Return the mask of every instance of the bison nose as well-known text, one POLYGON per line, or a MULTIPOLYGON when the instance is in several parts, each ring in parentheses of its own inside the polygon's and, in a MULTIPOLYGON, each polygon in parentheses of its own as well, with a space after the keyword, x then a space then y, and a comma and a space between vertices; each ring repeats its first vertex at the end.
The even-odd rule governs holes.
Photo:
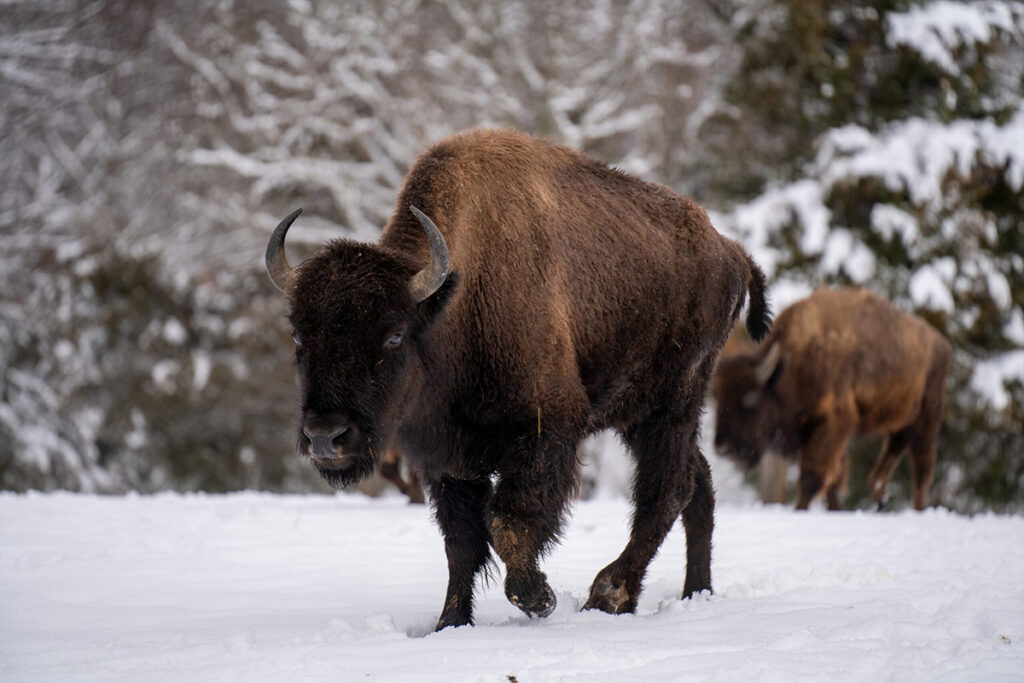
POLYGON ((310 441, 312 452, 315 456, 325 458, 333 458, 340 457, 340 449, 343 444, 344 437, 349 430, 349 425, 343 425, 323 426, 306 424, 302 429, 304 436, 310 441))

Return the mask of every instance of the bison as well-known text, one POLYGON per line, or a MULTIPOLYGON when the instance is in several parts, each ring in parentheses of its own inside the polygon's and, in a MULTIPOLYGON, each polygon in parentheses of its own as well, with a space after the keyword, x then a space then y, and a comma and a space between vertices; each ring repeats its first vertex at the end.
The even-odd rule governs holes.
POLYGON ((633 612, 648 563, 680 514, 688 542, 683 597, 711 588, 710 558, 714 497, 708 463, 697 445, 698 419, 717 357, 750 292, 747 326, 755 339, 766 334, 769 323, 762 273, 738 244, 717 234, 697 203, 559 146, 509 130, 476 130, 441 141, 419 156, 405 179, 393 213, 376 245, 336 239, 293 270, 284 257, 284 237, 298 210, 275 228, 265 258, 271 280, 289 299, 301 396, 298 449, 330 484, 344 486, 369 475, 389 448, 397 448, 422 478, 444 539, 450 578, 437 629, 472 623, 473 587, 493 548, 506 568, 506 598, 528 615, 547 616, 557 601, 538 562, 558 537, 579 480, 577 445, 588 434, 610 427, 621 434, 635 458, 634 514, 629 542, 620 556, 597 574, 585 606, 612 613, 633 612))
POLYGON ((714 448, 750 467, 757 465, 767 448, 798 460, 799 474, 797 509, 805 509, 824 487, 828 509, 839 509, 848 469, 845 451, 849 439, 856 433, 886 435, 885 443, 869 478, 870 495, 882 508, 886 498, 886 485, 900 457, 909 449, 915 509, 924 509, 936 461, 936 444, 951 349, 944 337, 920 318, 898 310, 882 298, 863 289, 820 290, 780 312, 769 338, 753 353, 724 358, 715 373, 713 392, 718 406, 714 448))

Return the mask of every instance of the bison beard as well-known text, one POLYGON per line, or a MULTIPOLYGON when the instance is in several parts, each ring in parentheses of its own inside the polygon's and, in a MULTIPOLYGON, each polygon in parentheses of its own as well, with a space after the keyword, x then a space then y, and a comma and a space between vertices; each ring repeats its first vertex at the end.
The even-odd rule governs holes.
POLYGON ((335 488, 344 488, 354 484, 372 475, 377 465, 377 461, 370 454, 355 457, 346 467, 339 467, 328 461, 312 460, 314 466, 322 478, 331 486, 335 488))
POLYGON ((619 557, 596 575, 585 607, 616 613, 634 611, 647 567, 675 520, 682 517, 688 545, 682 597, 709 589, 714 496, 708 464, 697 444, 699 416, 716 359, 749 293, 748 330, 758 340, 770 325, 763 274, 739 245, 717 234, 700 206, 666 189, 611 169, 579 153, 510 131, 476 130, 441 142, 422 154, 406 177, 394 212, 377 245, 335 240, 294 270, 284 258, 284 237, 297 212, 281 222, 268 244, 266 261, 271 280, 290 300, 302 402, 299 446, 330 484, 346 486, 370 474, 385 451, 399 451, 425 483, 445 544, 450 580, 437 628, 472 624, 473 585, 494 551, 506 567, 505 592, 509 601, 531 616, 549 615, 556 599, 539 562, 556 541, 579 480, 578 444, 586 435, 609 427, 620 433, 635 460, 634 515, 629 541, 619 557))

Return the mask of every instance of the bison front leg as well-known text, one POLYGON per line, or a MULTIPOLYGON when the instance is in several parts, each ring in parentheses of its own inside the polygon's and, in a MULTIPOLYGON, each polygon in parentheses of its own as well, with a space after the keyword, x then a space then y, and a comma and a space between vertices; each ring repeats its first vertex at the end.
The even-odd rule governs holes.
MULTIPOLYGON (((853 433, 855 424, 852 413, 838 412, 819 425, 805 444, 798 457, 800 471, 798 489, 797 510, 807 510, 814 499, 825 487, 837 481, 841 476, 845 462, 845 453, 847 444, 853 433)), ((830 500, 830 509, 834 509, 831 504, 839 505, 837 496, 830 500)))
POLYGON ((514 471, 502 472, 493 500, 490 529, 494 549, 506 566, 505 592, 508 600, 529 616, 546 617, 555 610, 556 597, 539 565, 539 559, 554 541, 560 530, 568 502, 576 487, 576 470, 575 449, 556 448, 553 452, 546 452, 514 471))
POLYGON ((839 472, 831 483, 826 487, 826 501, 827 509, 831 511, 838 511, 843 509, 842 498, 846 490, 849 471, 849 464, 848 460, 845 456, 840 459, 838 467, 840 468, 839 472))
POLYGON ((928 490, 933 480, 937 457, 935 439, 933 434, 924 434, 912 441, 911 446, 910 469, 913 492, 913 505, 916 510, 923 510, 927 505, 928 490))
POLYGON ((449 583, 443 608, 435 630, 440 630, 446 627, 472 624, 473 592, 476 574, 484 567, 489 557, 489 534, 485 522, 485 511, 493 489, 489 479, 471 480, 442 479, 430 484, 431 500, 435 508, 436 518, 444 538, 449 571, 449 583))

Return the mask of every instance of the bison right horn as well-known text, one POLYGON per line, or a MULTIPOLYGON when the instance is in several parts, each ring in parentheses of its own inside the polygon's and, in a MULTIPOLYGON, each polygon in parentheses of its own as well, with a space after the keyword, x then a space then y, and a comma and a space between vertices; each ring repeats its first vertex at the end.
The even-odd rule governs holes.
POLYGON ((449 258, 449 252, 443 236, 431 219, 414 206, 410 205, 410 209, 422 226, 430 244, 430 259, 429 264, 412 278, 409 287, 410 295, 416 303, 424 301, 439 289, 448 276, 450 263, 449 258))
POLYGON ((288 229, 302 211, 301 207, 285 218, 275 229, 268 243, 265 258, 267 272, 273 284, 290 299, 294 295, 297 277, 294 269, 288 264, 284 250, 284 241, 288 229))
POLYGON ((757 381, 760 386, 764 386, 775 372, 781 359, 781 351, 778 343, 773 343, 769 348, 765 356, 756 368, 755 373, 757 381))

